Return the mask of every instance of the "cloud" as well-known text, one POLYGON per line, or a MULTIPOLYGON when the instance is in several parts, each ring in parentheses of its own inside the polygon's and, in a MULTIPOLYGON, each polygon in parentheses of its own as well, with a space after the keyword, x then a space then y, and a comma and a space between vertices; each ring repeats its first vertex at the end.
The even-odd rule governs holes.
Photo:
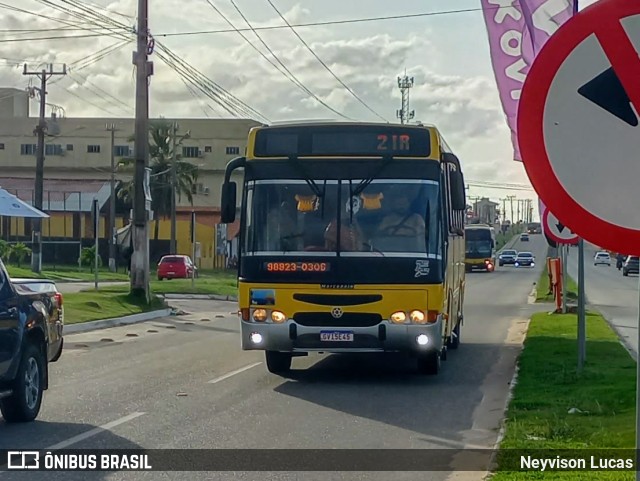
MULTIPOLYGON (((527 178, 521 164, 512 161, 510 136, 498 98, 494 78, 489 74, 452 75, 446 49, 466 47, 449 44, 423 26, 408 32, 399 29, 385 31, 375 24, 354 29, 338 29, 327 26, 299 29, 299 33, 322 60, 361 98, 374 110, 393 122, 401 101, 396 79, 405 69, 416 81, 410 93, 411 106, 416 112, 416 120, 436 124, 462 160, 468 179, 527 183, 527 178)), ((151 18, 152 33, 157 34, 155 51, 151 58, 156 68, 150 82, 151 116, 179 117, 230 116, 226 111, 193 87, 197 100, 175 71, 158 57, 160 42, 219 85, 272 120, 337 117, 309 94, 306 88, 333 108, 354 119, 379 120, 335 80, 288 29, 260 31, 260 35, 298 80, 293 81, 271 65, 236 33, 164 37, 160 33, 194 30, 227 29, 227 25, 204 0, 165 0, 155 3, 151 18)), ((53 83, 48 91, 50 103, 64 106, 68 116, 132 115, 111 97, 133 107, 135 91, 132 60, 134 44, 130 44, 82 70, 71 68, 70 75, 53 83)), ((0 57, 33 62, 73 63, 120 41, 109 37, 0 43, 0 57)), ((54 28, 64 26, 42 18, 7 11, 0 19, 0 29, 54 28)), ((259 9, 249 9, 246 2, 238 2, 254 26, 282 25, 282 21, 266 3, 259 9)), ((310 22, 318 18, 316 7, 301 2, 282 12, 290 23, 310 22)), ((3 84, 23 89, 29 82, 18 68, 2 67, 3 84)), ((134 6, 129 0, 101 1, 106 9, 134 16, 134 6)), ((25 0, 23 8, 55 17, 71 18, 30 0, 25 0)), ((223 2, 216 2, 238 27, 246 25, 231 6, 223 2)), ((250 31, 245 36, 273 62, 278 63, 250 31)), ((109 17, 130 27, 135 20, 112 13, 109 17)), ((49 36, 78 35, 78 31, 48 32, 49 36)), ((26 34, 4 34, 1 38, 17 38, 26 34)), ((332 17, 341 17, 337 10, 332 17)))

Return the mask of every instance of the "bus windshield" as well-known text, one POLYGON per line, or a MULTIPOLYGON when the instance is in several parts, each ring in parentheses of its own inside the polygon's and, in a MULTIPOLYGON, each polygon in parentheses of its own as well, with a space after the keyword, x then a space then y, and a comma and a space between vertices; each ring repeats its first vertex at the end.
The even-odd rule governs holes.
POLYGON ((315 189, 303 180, 269 180, 248 181, 247 186, 247 204, 243 253, 249 256, 268 255, 364 257, 368 256, 411 257, 433 257, 439 255, 440 217, 439 186, 437 181, 413 179, 376 179, 363 188, 363 179, 343 180, 328 180, 314 179, 315 189))
POLYGON ((466 257, 469 258, 484 258, 492 256, 494 244, 491 231, 488 229, 467 229, 465 233, 466 257))

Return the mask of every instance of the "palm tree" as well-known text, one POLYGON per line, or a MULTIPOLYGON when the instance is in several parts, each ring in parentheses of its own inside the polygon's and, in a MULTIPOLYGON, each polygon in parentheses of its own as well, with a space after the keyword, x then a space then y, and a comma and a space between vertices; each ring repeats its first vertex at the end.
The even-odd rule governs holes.
POLYGON ((17 243, 12 245, 9 252, 9 257, 17 261, 17 266, 21 267, 22 262, 31 254, 31 249, 23 243, 17 243))
MULTIPOLYGON (((171 171, 173 154, 172 137, 172 124, 164 119, 150 121, 149 166, 151 170, 150 175, 150 191, 152 198, 151 207, 157 220, 161 217, 165 219, 171 215, 172 207, 172 192, 171 171)), ((176 194, 178 201, 184 195, 193 206, 193 189, 198 177, 198 167, 182 159, 182 138, 176 138, 176 194)), ((116 195, 125 202, 130 203, 133 199, 133 180, 119 184, 116 195)), ((155 221, 154 239, 158 240, 159 230, 159 222, 155 221)), ((124 159, 121 164, 130 165, 135 164, 135 159, 124 159)), ((133 136, 130 141, 134 140, 133 136)))

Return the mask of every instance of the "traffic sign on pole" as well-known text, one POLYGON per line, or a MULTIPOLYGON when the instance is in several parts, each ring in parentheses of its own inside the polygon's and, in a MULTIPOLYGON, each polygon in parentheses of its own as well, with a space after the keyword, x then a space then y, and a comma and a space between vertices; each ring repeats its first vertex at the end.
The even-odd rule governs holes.
POLYGON ((634 201, 640 170, 637 153, 640 149, 637 114, 640 110, 640 25, 640 3, 626 0, 601 0, 585 9, 560 27, 547 42, 536 58, 527 76, 519 103, 518 120, 518 136, 524 164, 531 182, 543 201, 565 228, 569 228, 577 235, 605 248, 629 254, 640 254, 640 211, 634 201))
POLYGON ((547 236, 549 237, 557 243, 562 244, 576 245, 579 241, 579 237, 557 219, 555 215, 548 209, 545 209, 543 216, 543 220, 544 230, 547 236))

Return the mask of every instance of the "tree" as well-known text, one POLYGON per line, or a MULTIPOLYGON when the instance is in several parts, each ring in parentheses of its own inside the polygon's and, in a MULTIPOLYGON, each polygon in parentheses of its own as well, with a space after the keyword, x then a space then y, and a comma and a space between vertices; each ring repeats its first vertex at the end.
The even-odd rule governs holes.
MULTIPOLYGON (((86 247, 82 248, 81 254, 80 261, 81 266, 89 266, 92 273, 94 271, 95 261, 95 246, 90 247, 86 247)), ((98 256, 98 266, 100 267, 102 264, 102 260, 100 256, 98 256)))
POLYGON ((15 259, 18 267, 21 267, 22 262, 31 254, 31 249, 27 247, 24 243, 18 243, 10 246, 9 257, 11 259, 15 259))
MULTIPOLYGON (((161 218, 165 219, 171 215, 172 207, 172 193, 171 172, 173 153, 172 137, 173 131, 172 123, 164 119, 150 121, 149 166, 151 170, 150 175, 150 190, 152 198, 151 207, 157 220, 161 218)), ((178 200, 184 195, 193 206, 193 190, 198 178, 198 167, 182 159, 182 138, 176 137, 176 196, 178 200)), ((119 184, 116 195, 126 203, 133 203, 133 180, 119 184)), ((135 164, 135 159, 123 159, 122 164, 126 166, 131 166, 135 164)), ((155 222, 154 240, 158 240, 159 230, 159 222, 155 222)), ((135 140, 131 136, 130 141, 135 140)))
POLYGON ((10 244, 6 241, 4 240, 0 240, 0 259, 4 259, 7 260, 10 254, 11 248, 10 244))

